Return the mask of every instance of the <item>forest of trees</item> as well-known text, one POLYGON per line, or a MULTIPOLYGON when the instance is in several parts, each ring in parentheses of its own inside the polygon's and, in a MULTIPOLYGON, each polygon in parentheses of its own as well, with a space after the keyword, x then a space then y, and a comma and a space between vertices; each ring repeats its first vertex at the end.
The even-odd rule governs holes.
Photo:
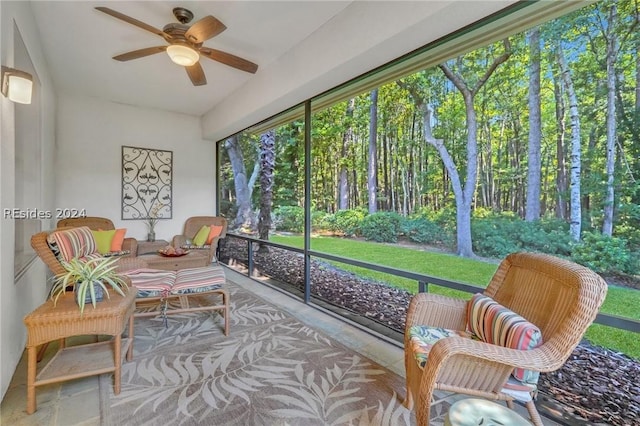
MULTIPOLYGON (((602 1, 552 21, 345 100, 311 115, 311 203, 314 211, 332 215, 345 210, 357 210, 369 215, 378 212, 392 212, 406 218, 454 210, 455 250, 461 256, 473 256, 472 219, 478 211, 507 215, 529 222, 552 218, 566 223, 568 236, 577 243, 587 230, 604 238, 619 237, 640 250, 640 7, 636 0, 602 1)), ((254 133, 250 129, 221 143, 221 212, 232 219, 232 227, 258 230, 261 238, 267 237, 272 213, 286 206, 304 206, 304 121, 302 117, 268 132, 254 133)))

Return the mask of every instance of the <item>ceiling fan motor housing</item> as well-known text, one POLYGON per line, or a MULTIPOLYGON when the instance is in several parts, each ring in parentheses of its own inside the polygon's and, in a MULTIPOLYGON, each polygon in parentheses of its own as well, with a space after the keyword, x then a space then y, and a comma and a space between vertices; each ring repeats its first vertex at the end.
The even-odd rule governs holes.
POLYGON ((194 17, 193 13, 189 10, 185 8, 179 7, 177 7, 173 9, 173 13, 176 18, 180 23, 185 24, 191 21, 194 17))

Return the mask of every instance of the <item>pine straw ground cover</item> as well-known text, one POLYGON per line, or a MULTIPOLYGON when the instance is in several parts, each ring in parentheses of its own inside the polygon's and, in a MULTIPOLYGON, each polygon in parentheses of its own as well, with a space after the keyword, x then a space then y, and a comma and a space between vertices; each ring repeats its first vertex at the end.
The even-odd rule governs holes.
MULTIPOLYGON (((640 363, 622 354, 615 353, 604 348, 594 346, 584 341, 576 349, 562 368, 554 373, 542 373, 539 386, 540 393, 544 400, 551 400, 551 405, 557 404, 562 411, 575 417, 576 424, 587 422, 594 424, 627 425, 640 424, 640 363)), ((384 284, 362 279, 351 273, 340 270, 323 262, 313 261, 311 269, 312 279, 312 294, 318 297, 399 331, 403 331, 406 312, 411 295, 407 291, 388 287, 384 284)), ((255 267, 263 274, 303 290, 303 259, 301 255, 270 246, 268 252, 256 251, 254 255, 255 267)), ((228 264, 230 260, 246 265, 247 254, 245 242, 236 239, 226 238, 221 246, 221 261, 228 264)))

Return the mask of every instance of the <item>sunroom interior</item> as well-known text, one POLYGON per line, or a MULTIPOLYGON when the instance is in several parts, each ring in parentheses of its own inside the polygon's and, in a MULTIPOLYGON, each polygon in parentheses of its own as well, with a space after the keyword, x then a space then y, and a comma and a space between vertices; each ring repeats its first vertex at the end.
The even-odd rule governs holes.
MULTIPOLYGON (((190 8, 197 16, 214 15, 228 26, 225 35, 205 43, 252 60, 260 66, 253 76, 211 62, 203 65, 208 81, 206 86, 193 87, 186 74, 161 57, 120 64, 110 58, 117 54, 158 43, 157 37, 96 12, 99 2, 4 1, 0 4, 2 65, 30 72, 35 77, 32 104, 19 105, 2 96, 0 115, 2 148, 0 160, 2 220, 0 224, 1 243, 0 286, 2 353, 1 391, 4 397, 24 350, 27 334, 21 319, 46 299, 48 271, 29 249, 29 237, 37 231, 53 228, 58 220, 71 211, 110 218, 118 228, 126 226, 128 235, 143 241, 148 233, 143 222, 124 220, 121 209, 121 154, 123 145, 172 151, 174 180, 172 218, 161 221, 156 231, 168 239, 180 233, 187 217, 220 212, 219 158, 223 140, 247 129, 257 132, 305 117, 305 107, 309 113, 374 87, 511 35, 584 6, 584 2, 522 2, 510 1, 448 1, 430 2, 360 1, 330 2, 186 2, 180 6, 190 8)), ((159 26, 171 19, 172 2, 118 2, 109 6, 143 21, 159 26)))

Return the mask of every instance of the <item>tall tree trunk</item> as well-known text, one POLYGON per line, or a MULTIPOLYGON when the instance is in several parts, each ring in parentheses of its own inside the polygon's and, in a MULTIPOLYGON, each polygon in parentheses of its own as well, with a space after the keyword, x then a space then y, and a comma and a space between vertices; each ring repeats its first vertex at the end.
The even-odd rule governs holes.
POLYGON ((234 182, 236 197, 236 205, 238 209, 235 220, 232 224, 232 228, 244 228, 248 230, 252 229, 254 220, 251 205, 251 200, 243 154, 237 136, 233 136, 225 141, 224 145, 230 160, 234 176, 234 182))
POLYGON ((343 135, 340 163, 339 184, 339 210, 345 210, 349 208, 349 196, 348 173, 347 162, 348 164, 348 156, 350 152, 350 145, 353 139, 353 130, 352 121, 355 104, 355 98, 351 98, 348 102, 345 117, 346 126, 343 135))
MULTIPOLYGON (((456 200, 457 246, 457 254, 464 257, 473 257, 471 230, 471 209, 477 181, 477 119, 474 104, 474 98, 500 64, 504 63, 512 54, 509 39, 503 40, 504 53, 493 60, 482 76, 478 80, 472 89, 459 74, 455 74, 446 64, 438 65, 447 78, 453 83, 463 96, 465 106, 467 133, 466 178, 463 186, 455 164, 441 140, 437 140, 431 136, 431 128, 425 128, 425 135, 430 137, 432 145, 438 150, 450 176, 456 200)), ((430 111, 426 107, 424 111, 430 111)))
MULTIPOLYGON (((261 135, 260 140, 260 186, 261 190, 260 203, 260 211, 258 221, 258 232, 260 240, 269 240, 269 232, 271 225, 271 212, 273 200, 274 171, 275 169, 275 131, 271 130, 261 135)), ((261 246, 260 250, 267 249, 267 246, 261 246)))
POLYGON ((529 31, 530 62, 529 69, 529 126, 528 159, 527 189, 526 200, 525 220, 529 222, 536 220, 540 218, 540 199, 541 177, 541 115, 540 92, 540 63, 541 59, 540 50, 540 32, 537 27, 529 31))
POLYGON ((563 82, 569 99, 569 111, 571 127, 570 182, 570 235, 574 241, 579 241, 581 237, 581 152, 581 131, 577 97, 575 91, 571 74, 567 64, 561 44, 558 41, 557 52, 558 62, 561 69, 563 82))
POLYGON ((375 213, 378 209, 378 202, 377 198, 378 190, 378 108, 378 89, 373 89, 371 92, 371 106, 369 112, 369 161, 367 173, 367 189, 369 192, 369 213, 375 213))
POLYGON ((605 36, 606 42, 606 64, 607 86, 606 145, 606 172, 607 180, 604 204, 602 235, 612 236, 613 226, 614 202, 615 197, 614 188, 615 155, 616 129, 617 125, 616 120, 616 77, 615 64, 618 51, 617 44, 617 36, 614 30, 617 23, 617 7, 615 3, 612 3, 609 10, 607 31, 605 36))
POLYGON ((555 112, 557 128, 556 149, 557 166, 556 177, 556 186, 557 190, 556 205, 556 218, 567 220, 567 203, 565 195, 567 192, 567 176, 565 156, 565 137, 566 133, 565 118, 565 114, 566 110, 562 88, 561 77, 557 78, 554 75, 554 84, 555 112))

